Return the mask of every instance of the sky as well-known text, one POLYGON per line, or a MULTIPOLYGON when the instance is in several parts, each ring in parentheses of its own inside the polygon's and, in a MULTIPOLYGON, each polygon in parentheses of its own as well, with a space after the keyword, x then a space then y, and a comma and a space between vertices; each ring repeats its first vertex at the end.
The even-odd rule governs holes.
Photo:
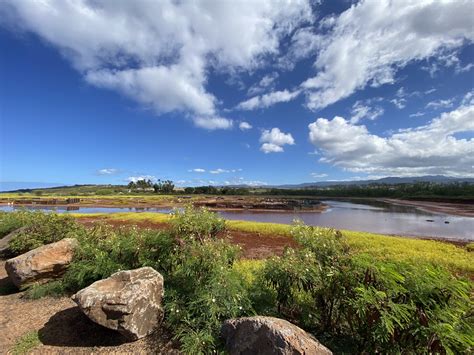
POLYGON ((33 187, 54 184, 122 184, 142 178, 171 179, 181 186, 204 185, 271 185, 330 180, 354 180, 392 176, 442 175, 474 178, 474 0, 355 1, 251 0, 222 1, 116 0, 0 0, 0 182, 5 186, 33 187))

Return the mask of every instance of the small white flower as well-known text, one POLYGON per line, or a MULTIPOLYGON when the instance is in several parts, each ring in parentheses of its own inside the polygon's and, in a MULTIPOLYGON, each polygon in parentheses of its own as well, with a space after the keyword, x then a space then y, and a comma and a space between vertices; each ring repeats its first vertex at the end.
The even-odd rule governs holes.
POLYGON ((214 297, 212 300, 212 301, 214 304, 216 300, 215 299, 214 297))

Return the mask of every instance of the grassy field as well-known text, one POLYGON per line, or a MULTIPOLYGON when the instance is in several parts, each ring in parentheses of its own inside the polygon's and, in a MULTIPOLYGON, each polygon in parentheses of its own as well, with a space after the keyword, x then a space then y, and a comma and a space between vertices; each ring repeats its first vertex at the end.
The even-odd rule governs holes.
MULTIPOLYGON (((424 240, 362 232, 343 230, 342 232, 353 249, 359 253, 367 253, 381 260, 405 261, 416 264, 418 262, 429 262, 438 265, 446 266, 455 273, 474 275, 474 255, 466 249, 448 243, 428 240, 424 240)), ((227 221, 227 229, 248 232, 254 234, 257 239, 259 235, 273 235, 290 236, 291 226, 283 224, 239 221, 227 221)), ((157 223, 166 223, 170 218, 168 214, 144 213, 87 214, 74 214, 75 217, 82 217, 93 216, 110 220, 125 221, 130 223, 147 221, 157 223)))

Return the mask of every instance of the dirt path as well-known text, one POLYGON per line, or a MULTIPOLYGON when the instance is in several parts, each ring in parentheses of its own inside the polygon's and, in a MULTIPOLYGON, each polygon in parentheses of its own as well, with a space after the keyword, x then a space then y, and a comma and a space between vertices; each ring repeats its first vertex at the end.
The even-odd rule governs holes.
POLYGON ((41 344, 34 348, 33 354, 89 354, 93 353, 116 354, 170 354, 177 353, 168 336, 156 334, 132 343, 125 343, 122 337, 117 333, 102 327, 92 322, 83 314, 72 300, 67 297, 55 298, 47 297, 37 300, 28 300, 23 297, 24 293, 16 291, 7 276, 4 267, 5 262, 0 260, 0 354, 6 354, 10 352, 17 341, 30 332, 37 331, 41 344))

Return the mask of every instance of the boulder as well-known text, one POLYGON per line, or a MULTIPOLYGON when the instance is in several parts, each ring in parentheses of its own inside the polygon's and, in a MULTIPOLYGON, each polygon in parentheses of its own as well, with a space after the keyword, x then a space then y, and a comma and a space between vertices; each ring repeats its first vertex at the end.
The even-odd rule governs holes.
POLYGON ((21 227, 11 232, 2 238, 0 240, 0 257, 7 257, 12 256, 9 247, 9 242, 19 233, 26 229, 26 227, 21 227))
POLYGON ((162 275, 149 266, 138 269, 118 272, 105 279, 96 282, 76 293, 72 298, 86 315, 93 321, 107 328, 116 330, 129 340, 133 341, 144 337, 152 333, 162 321, 164 313, 161 302, 164 292, 164 281, 162 275))
POLYGON ((19 288, 23 288, 34 283, 44 283, 62 276, 71 262, 73 258, 74 251, 78 244, 77 240, 72 238, 66 238, 57 242, 45 245, 6 261, 5 266, 6 272, 13 283, 19 288))
POLYGON ((321 344, 311 335, 295 325, 285 320, 277 318, 271 317, 256 316, 226 320, 221 329, 221 335, 225 341, 227 349, 231 355, 239 354, 274 355, 293 355, 295 354, 328 355, 333 353, 321 344))

